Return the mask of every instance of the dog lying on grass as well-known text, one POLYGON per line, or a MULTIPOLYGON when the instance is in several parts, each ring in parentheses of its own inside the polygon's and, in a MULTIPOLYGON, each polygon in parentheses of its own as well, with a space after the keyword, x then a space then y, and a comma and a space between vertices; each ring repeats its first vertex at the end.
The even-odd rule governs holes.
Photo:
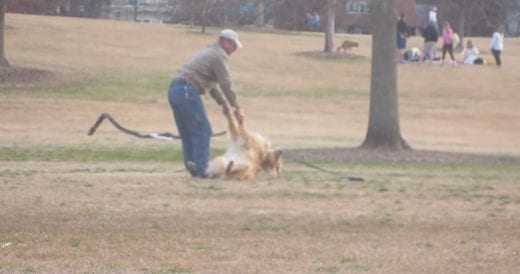
POLYGON ((275 178, 281 172, 282 162, 282 151, 277 149, 272 149, 269 141, 259 134, 252 132, 247 129, 243 120, 239 121, 230 111, 227 103, 223 105, 223 112, 228 122, 230 142, 224 155, 216 157, 215 159, 211 160, 206 171, 209 178, 219 178, 239 180, 246 180, 255 178, 258 173, 263 170, 275 178))
POLYGON ((354 47, 358 47, 360 45, 356 42, 355 42, 348 40, 344 40, 342 44, 341 45, 337 47, 337 51, 338 51, 342 50, 347 51, 354 47))

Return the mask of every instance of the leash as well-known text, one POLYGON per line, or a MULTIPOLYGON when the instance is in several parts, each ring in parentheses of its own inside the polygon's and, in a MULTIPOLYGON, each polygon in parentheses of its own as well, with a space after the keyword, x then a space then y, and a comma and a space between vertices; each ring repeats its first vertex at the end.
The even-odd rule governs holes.
MULTIPOLYGON (((106 113, 101 113, 91 128, 88 130, 87 135, 90 136, 94 134, 100 125, 105 119, 109 121, 112 125, 122 132, 133 136, 139 138, 146 138, 150 139, 151 138, 159 140, 170 141, 176 139, 181 139, 181 137, 168 132, 156 133, 141 133, 137 131, 128 129, 120 124, 109 114, 105 112, 106 113)), ((220 136, 226 134, 226 131, 222 131, 212 135, 212 137, 220 136)))
POLYGON ((337 176, 339 176, 350 181, 359 182, 363 182, 365 181, 363 177, 347 175, 341 172, 331 171, 311 163, 298 159, 292 157, 288 157, 288 160, 295 162, 310 168, 329 174, 337 176))
MULTIPOLYGON (((88 130, 87 135, 92 136, 104 120, 108 120, 113 126, 122 132, 133 136, 138 138, 149 139, 154 139, 166 141, 169 141, 177 139, 181 139, 181 137, 168 132, 156 133, 155 132, 149 133, 143 133, 133 130, 127 128, 123 126, 119 123, 108 113, 104 112, 105 113, 101 113, 91 128, 88 130)), ((286 155, 286 159, 325 173, 341 177, 350 181, 360 182, 364 182, 364 178, 357 176, 352 176, 339 172, 331 171, 303 160, 297 159, 293 157, 287 157, 286 155)), ((220 136, 226 134, 226 131, 222 131, 212 135, 212 137, 220 136)))

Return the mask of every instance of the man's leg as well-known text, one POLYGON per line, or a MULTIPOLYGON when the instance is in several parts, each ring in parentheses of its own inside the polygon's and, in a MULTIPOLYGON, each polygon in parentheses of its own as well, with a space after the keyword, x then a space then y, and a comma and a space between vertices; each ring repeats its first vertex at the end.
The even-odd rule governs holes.
POLYGON ((492 53, 495 59, 496 65, 497 66, 501 66, 501 55, 500 57, 501 51, 495 50, 493 48, 492 53))
POLYGON ((168 94, 169 102, 172 108, 173 112, 174 120, 179 134, 181 138, 183 158, 185 166, 191 174, 192 176, 196 176, 196 172, 188 167, 188 162, 194 162, 193 153, 193 146, 187 123, 187 118, 185 113, 187 108, 184 102, 186 89, 185 84, 181 83, 172 82, 170 86, 168 94))
MULTIPOLYGON (((210 140, 212 132, 200 94, 193 86, 187 85, 183 100, 184 104, 182 109, 184 121, 188 133, 191 149, 191 154, 195 167, 195 176, 202 177, 206 177, 206 171, 209 159, 210 140)), ((191 166, 190 169, 194 170, 191 166)))
POLYGON ((193 145, 191 136, 183 118, 183 112, 174 110, 174 119, 175 119, 179 134, 181 138, 183 157, 184 164, 187 170, 190 172, 191 176, 196 176, 196 171, 189 163, 193 163, 194 159, 193 152, 193 145))

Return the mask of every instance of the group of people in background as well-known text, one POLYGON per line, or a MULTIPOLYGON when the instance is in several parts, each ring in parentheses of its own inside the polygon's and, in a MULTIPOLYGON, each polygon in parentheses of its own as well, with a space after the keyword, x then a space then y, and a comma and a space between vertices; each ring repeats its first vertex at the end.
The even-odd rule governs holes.
MULTIPOLYGON (((424 39, 423 52, 416 48, 406 50, 406 41, 409 34, 409 29, 406 23, 404 14, 401 14, 397 24, 397 54, 398 62, 401 63, 410 60, 429 63, 436 61, 440 62, 441 66, 445 64, 446 55, 449 54, 450 59, 450 63, 453 67, 459 63, 456 59, 453 52, 460 42, 460 37, 453 30, 448 21, 443 21, 441 30, 439 30, 439 25, 437 21, 437 8, 433 7, 428 14, 428 23, 422 31, 422 36, 424 39), (442 55, 438 57, 436 48, 439 38, 442 40, 442 55)), ((503 27, 499 27, 494 32, 491 39, 490 50, 494 57, 496 66, 500 68, 502 64, 501 56, 504 46, 503 40, 504 36, 504 32, 503 27)), ((479 56, 480 52, 474 44, 472 40, 468 39, 461 53, 461 58, 460 63, 465 64, 483 64, 486 62, 479 56)))

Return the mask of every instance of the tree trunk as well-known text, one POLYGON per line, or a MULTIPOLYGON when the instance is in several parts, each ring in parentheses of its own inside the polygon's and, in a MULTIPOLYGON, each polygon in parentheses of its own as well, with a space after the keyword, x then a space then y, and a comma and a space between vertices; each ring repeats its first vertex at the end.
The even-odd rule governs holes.
POLYGON ((134 9, 134 22, 137 22, 138 20, 138 0, 135 0, 134 9))
POLYGON ((464 32, 467 13, 467 9, 466 8, 462 8, 459 17, 457 30, 460 40, 458 45, 453 45, 457 48, 455 49, 461 50, 464 46, 464 38, 465 34, 464 32))
MULTIPOLYGON (((81 3, 80 0, 71 0, 70 8, 70 12, 72 16, 81 16, 80 7, 81 3)), ((136 1, 136 6, 137 4, 137 0, 136 1)))
POLYGON ((325 37, 325 44, 324 51, 330 53, 333 51, 334 47, 334 42, 333 38, 335 31, 335 10, 336 0, 327 0, 327 23, 325 37))
POLYGON ((5 57, 4 38, 5 15, 5 0, 0 0, 0 67, 9 67, 9 63, 5 57))
POLYGON ((265 19, 264 15, 265 13, 264 0, 258 0, 257 3, 255 10, 255 15, 254 25, 257 26, 263 26, 265 23, 265 19))
POLYGON ((397 20, 394 8, 394 0, 374 0, 372 8, 373 37, 372 50, 371 79, 371 94, 370 99, 369 122, 366 138, 360 148, 379 148, 400 150, 401 149, 412 149, 401 136, 399 122, 397 87, 397 67, 394 58, 396 47, 396 28, 397 20))
POLYGON ((207 10, 208 8, 207 1, 204 1, 202 9, 201 22, 201 32, 204 33, 206 32, 207 18, 207 10))

